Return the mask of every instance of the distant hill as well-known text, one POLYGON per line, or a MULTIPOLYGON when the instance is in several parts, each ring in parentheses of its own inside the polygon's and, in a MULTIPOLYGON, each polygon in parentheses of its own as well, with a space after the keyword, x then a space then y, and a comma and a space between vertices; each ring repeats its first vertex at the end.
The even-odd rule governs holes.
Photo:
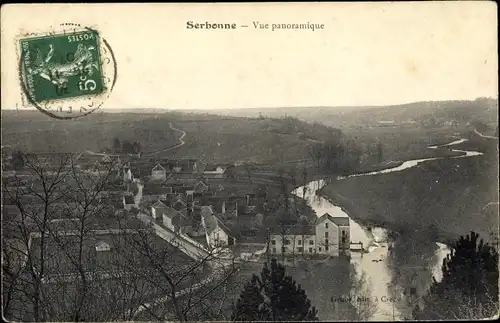
MULTIPOLYGON (((355 124, 372 123, 384 120, 393 120, 397 122, 415 120, 417 121, 431 117, 438 118, 453 119, 462 122, 477 120, 488 123, 497 120, 498 112, 498 100, 489 98, 480 98, 475 100, 468 100, 460 101, 456 100, 444 101, 427 101, 388 106, 363 106, 319 107, 290 107, 212 110, 209 113, 229 116, 246 117, 257 117, 261 116, 273 118, 286 116, 295 117, 308 122, 317 122, 332 126, 340 127, 349 126, 355 124)), ((193 113, 197 110, 189 110, 193 113)))

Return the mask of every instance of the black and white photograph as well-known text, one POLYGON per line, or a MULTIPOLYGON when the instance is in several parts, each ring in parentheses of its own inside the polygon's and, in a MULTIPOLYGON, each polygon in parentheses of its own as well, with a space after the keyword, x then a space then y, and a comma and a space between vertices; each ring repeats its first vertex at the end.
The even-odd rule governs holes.
POLYGON ((497 4, 490 1, 319 2, 6 4, 1 7, 1 263, 2 319, 8 322, 301 321, 347 321, 497 320, 499 315, 499 181, 497 4))

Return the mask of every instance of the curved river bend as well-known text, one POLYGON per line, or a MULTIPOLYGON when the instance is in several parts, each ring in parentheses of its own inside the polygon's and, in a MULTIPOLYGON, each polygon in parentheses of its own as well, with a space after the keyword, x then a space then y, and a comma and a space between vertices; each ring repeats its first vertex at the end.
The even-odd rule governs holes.
MULTIPOLYGON (((401 288, 398 289, 392 281, 393 274, 388 256, 388 245, 386 241, 386 235, 387 231, 383 228, 374 228, 369 231, 350 218, 351 241, 356 242, 361 241, 369 253, 362 254, 352 251, 351 263, 355 264, 359 272, 364 271, 371 281, 372 287, 372 296, 377 296, 379 300, 383 297, 392 297, 401 295, 401 288)), ((326 213, 336 217, 350 217, 338 206, 333 204, 326 199, 316 194, 316 191, 325 185, 323 180, 310 182, 305 186, 306 192, 305 197, 308 203, 319 217, 326 213)), ((428 255, 432 259, 431 264, 424 268, 417 268, 428 273, 422 280, 423 288, 427 288, 430 282, 430 274, 434 276, 437 280, 441 280, 441 267, 442 261, 450 252, 448 246, 436 242, 437 247, 434 254, 428 255), (431 273, 428 272, 426 268, 430 269, 431 273)), ((377 312, 372 316, 372 320, 402 320, 405 315, 405 308, 394 302, 379 301, 377 312)), ((443 157, 430 158, 405 161, 399 166, 374 172, 351 175, 347 177, 368 176, 400 171, 413 167, 423 162, 431 160, 442 159, 443 157)), ((471 151, 453 150, 451 151, 464 153, 464 155, 451 158, 462 158, 482 155, 482 152, 471 151)), ((433 149, 452 146, 464 142, 468 139, 459 139, 444 145, 427 147, 433 149)), ((302 197, 304 186, 300 186, 292 192, 296 195, 302 197)))

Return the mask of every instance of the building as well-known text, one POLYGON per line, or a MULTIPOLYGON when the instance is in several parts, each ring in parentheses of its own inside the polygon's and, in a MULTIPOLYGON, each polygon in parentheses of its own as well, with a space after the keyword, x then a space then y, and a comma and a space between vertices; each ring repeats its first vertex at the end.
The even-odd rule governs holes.
POLYGON ((173 193, 172 187, 163 187, 162 185, 155 183, 149 182, 148 181, 143 188, 142 193, 142 199, 145 201, 152 201, 163 200, 167 199, 168 195, 173 193))
POLYGON ((128 162, 123 165, 123 181, 126 182, 131 182, 133 179, 132 172, 130 164, 130 162, 128 162))
POLYGON ((209 186, 205 181, 201 180, 200 180, 196 182, 194 186, 194 192, 197 193, 201 193, 206 192, 209 190, 209 186))
POLYGON ((163 214, 167 212, 167 205, 160 200, 157 200, 151 207, 151 214, 153 219, 155 220, 161 218, 163 214))
POLYGON ((271 230, 269 248, 270 254, 305 255, 310 255, 317 254, 321 255, 338 256, 341 254, 350 254, 350 231, 349 218, 345 217, 332 217, 330 214, 326 213, 317 219, 314 225, 304 225, 277 227, 271 230))
POLYGON ((231 246, 236 244, 236 240, 230 229, 218 218, 213 214, 204 214, 202 209, 202 223, 206 233, 207 244, 213 248, 225 246, 231 246))
POLYGON ((165 180, 167 175, 167 171, 166 170, 162 165, 158 164, 156 166, 152 168, 151 173, 151 179, 154 180, 165 180))
POLYGON ((226 169, 227 168, 219 165, 213 165, 207 164, 203 172, 203 176, 213 178, 222 178, 225 172, 226 169))

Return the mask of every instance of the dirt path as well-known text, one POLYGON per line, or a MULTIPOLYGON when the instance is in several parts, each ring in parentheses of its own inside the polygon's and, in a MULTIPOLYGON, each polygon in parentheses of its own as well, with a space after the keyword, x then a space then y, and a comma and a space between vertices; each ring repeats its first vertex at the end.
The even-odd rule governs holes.
POLYGON ((165 152, 178 148, 184 145, 185 143, 183 139, 186 135, 186 132, 180 129, 174 128, 171 122, 169 122, 169 125, 170 129, 180 132, 181 132, 181 135, 178 140, 179 140, 180 143, 171 147, 152 152, 143 155, 146 156, 150 156, 154 155, 158 153, 165 152))
POLYGON ((485 135, 484 135, 476 130, 475 128, 474 131, 474 132, 480 136, 484 138, 494 139, 498 139, 498 137, 491 136, 485 135))

